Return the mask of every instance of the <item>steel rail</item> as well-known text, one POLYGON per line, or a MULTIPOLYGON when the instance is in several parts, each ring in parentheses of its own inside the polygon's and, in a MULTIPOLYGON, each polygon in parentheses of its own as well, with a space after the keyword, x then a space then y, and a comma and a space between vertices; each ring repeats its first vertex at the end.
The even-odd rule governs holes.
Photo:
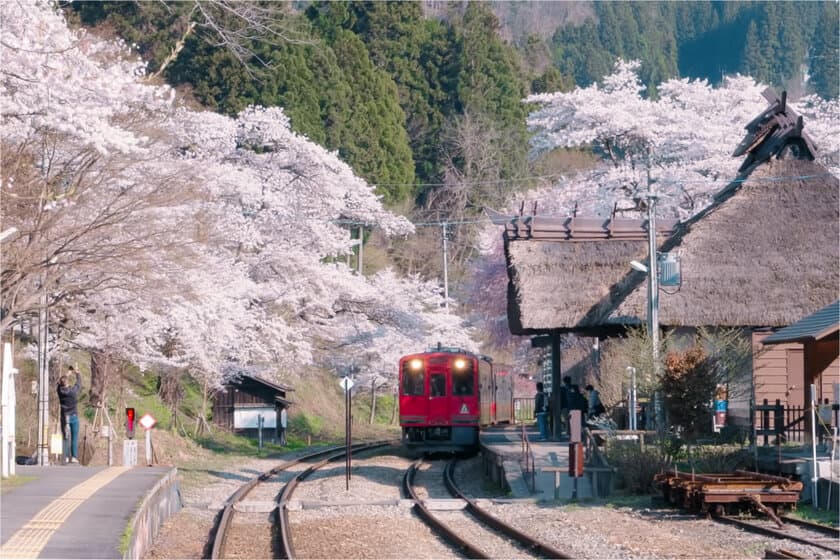
POLYGON ((784 515, 779 518, 785 522, 828 535, 837 539, 840 539, 840 528, 821 524, 787 515, 784 515))
MULTIPOLYGON (((211 530, 211 540, 212 544, 209 557, 213 560, 218 560, 224 557, 226 541, 235 512, 234 508, 236 504, 240 502, 259 484, 292 467, 328 454, 334 453, 338 450, 345 450, 344 446, 337 446, 320 450, 283 463, 263 473, 242 485, 225 501, 217 522, 211 530)), ((373 444, 355 444, 359 446, 380 445, 387 445, 381 441, 373 444)), ((341 451, 341 456, 346 451, 341 451)))
POLYGON ((472 515, 485 524, 513 539, 532 553, 548 558, 559 559, 569 559, 573 557, 563 553, 556 549, 522 532, 479 507, 475 501, 467 497, 457 486, 454 479, 454 469, 458 459, 453 459, 447 465, 444 471, 444 480, 447 488, 453 496, 465 500, 467 509, 472 515))
POLYGON ((429 525, 440 534, 449 542, 456 546, 460 552, 469 558, 480 559, 484 559, 491 558, 486 553, 463 538, 451 529, 444 523, 432 514, 415 492, 413 486, 413 480, 418 468, 422 463, 423 459, 419 458, 407 469, 403 477, 403 489, 405 497, 413 500, 414 504, 413 508, 426 522, 429 525))
MULTIPOLYGON (((347 452, 346 446, 331 449, 336 452, 330 455, 325 459, 309 467, 304 471, 298 474, 286 484, 280 494, 278 501, 278 513, 277 517, 278 531, 280 539, 281 557, 290 560, 294 559, 295 555, 288 516, 288 503, 298 484, 321 467, 335 460, 345 456, 347 452)), ((372 442, 351 445, 351 451, 360 452, 386 446, 391 442, 372 442)))
POLYGON ((728 516, 713 516, 713 519, 719 522, 736 526, 748 531, 780 539, 785 539, 830 551, 836 554, 840 553, 840 549, 837 544, 831 546, 799 536, 788 534, 781 530, 760 526, 743 520, 728 516))
POLYGON ((806 557, 794 552, 783 549, 774 550, 770 549, 765 549, 765 559, 778 559, 782 560, 791 559, 804 559, 808 557, 806 557))

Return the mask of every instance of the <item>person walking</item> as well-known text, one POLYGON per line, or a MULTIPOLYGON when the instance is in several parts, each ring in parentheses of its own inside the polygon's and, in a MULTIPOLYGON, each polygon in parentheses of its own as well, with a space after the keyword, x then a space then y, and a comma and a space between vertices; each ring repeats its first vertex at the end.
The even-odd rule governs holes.
POLYGON ((287 425, 287 412, 285 407, 283 407, 280 412, 280 437, 279 442, 282 447, 287 445, 286 435, 287 425))
POLYGON ((57 387, 58 396, 60 407, 60 419, 62 427, 63 439, 67 442, 69 436, 70 445, 68 463, 79 463, 78 458, 78 443, 79 423, 77 407, 78 403, 78 399, 81 387, 81 377, 72 365, 68 367, 67 374, 60 376, 57 387), (71 387, 69 378, 71 375, 75 376, 75 384, 71 387))
POLYGON ((544 384, 541 382, 537 382, 536 387, 537 393, 536 391, 534 402, 534 413, 539 431, 541 440, 547 440, 548 438, 547 414, 548 410, 548 398, 544 391, 544 384))

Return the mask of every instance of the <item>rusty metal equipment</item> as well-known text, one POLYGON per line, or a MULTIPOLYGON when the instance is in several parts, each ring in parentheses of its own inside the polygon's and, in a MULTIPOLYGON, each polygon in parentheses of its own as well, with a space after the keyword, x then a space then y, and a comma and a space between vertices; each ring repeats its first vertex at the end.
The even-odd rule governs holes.
POLYGON ((740 511, 757 509, 765 513, 769 511, 774 512, 794 508, 804 487, 802 482, 778 476, 748 471, 738 470, 732 473, 720 474, 696 474, 673 471, 655 475, 654 482, 663 495, 664 499, 673 505, 693 510, 721 515, 740 511))

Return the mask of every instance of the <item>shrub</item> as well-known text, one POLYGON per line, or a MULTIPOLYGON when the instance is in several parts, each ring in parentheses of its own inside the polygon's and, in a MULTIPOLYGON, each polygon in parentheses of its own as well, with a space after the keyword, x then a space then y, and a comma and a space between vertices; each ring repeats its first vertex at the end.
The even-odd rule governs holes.
POLYGON ((738 470, 748 470, 753 463, 752 456, 747 449, 717 446, 695 446, 690 449, 688 465, 682 465, 688 471, 693 464, 693 471, 697 473, 728 473, 738 470))
POLYGON ((616 488, 624 489, 634 494, 651 494, 655 489, 653 483, 654 475, 666 469, 670 463, 669 456, 661 448, 653 446, 646 446, 642 448, 636 441, 611 441, 606 452, 609 465, 616 469, 616 488))
POLYGON ((311 415, 302 411, 301 413, 290 416, 289 423, 289 430, 299 434, 308 434, 317 435, 321 433, 323 429, 323 419, 320 417, 311 415))

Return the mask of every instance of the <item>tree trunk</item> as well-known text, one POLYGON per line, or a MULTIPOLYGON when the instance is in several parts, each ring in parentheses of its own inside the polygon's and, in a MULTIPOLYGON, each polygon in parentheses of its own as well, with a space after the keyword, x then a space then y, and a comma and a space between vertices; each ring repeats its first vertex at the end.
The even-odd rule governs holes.
POLYGON ((91 353, 91 377, 89 393, 89 403, 95 407, 101 406, 105 399, 105 393, 106 381, 109 374, 109 358, 105 353, 96 351, 91 353))
POLYGON ((395 389, 395 393, 394 404, 392 410, 392 414, 390 422, 391 424, 395 424, 397 419, 399 403, 399 394, 398 389, 395 389))
POLYGON ((375 379, 372 379, 371 384, 371 406, 369 422, 372 425, 374 422, 376 407, 376 386, 375 379))

